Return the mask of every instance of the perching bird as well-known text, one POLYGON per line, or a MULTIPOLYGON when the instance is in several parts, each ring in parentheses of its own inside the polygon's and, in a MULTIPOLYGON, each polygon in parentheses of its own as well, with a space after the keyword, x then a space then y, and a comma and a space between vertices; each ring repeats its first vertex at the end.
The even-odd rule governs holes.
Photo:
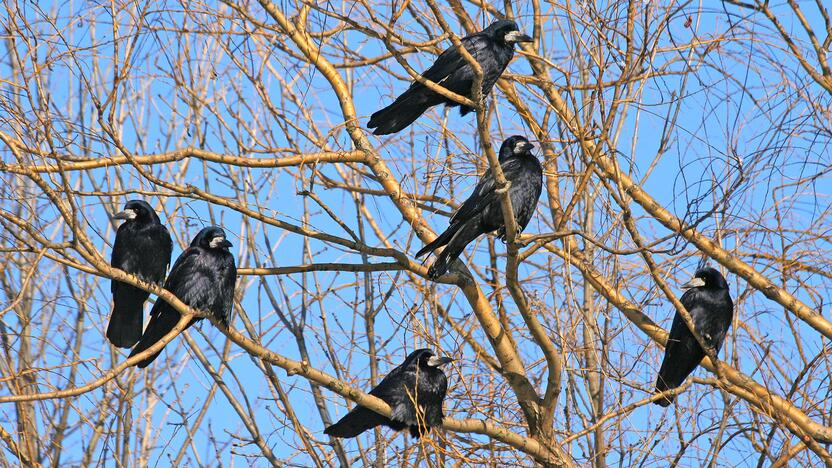
MULTIPOLYGON (((228 248, 233 245, 226 239, 225 233, 220 227, 212 226, 202 229, 192 241, 190 245, 178 258, 171 270, 164 287, 187 305, 195 309, 209 313, 226 325, 232 309, 236 277, 236 268, 234 259, 228 248)), ((131 353, 131 357, 149 348, 174 328, 180 318, 180 314, 164 300, 159 297, 151 311, 151 318, 141 339, 131 353)), ((136 364, 142 369, 158 357, 159 352, 136 364)), ((196 317, 187 325, 190 326, 202 318, 196 317)))
MULTIPOLYGON (((115 219, 127 220, 117 230, 112 252, 111 265, 133 275, 146 282, 161 285, 170 262, 172 250, 172 242, 170 234, 150 205, 143 200, 133 200, 126 203, 124 210, 114 215, 115 219)), ((111 285, 111 292, 113 296, 113 309, 106 335, 113 345, 123 348, 131 348, 142 336, 143 315, 143 306, 150 294, 146 291, 123 282, 112 280, 111 285)))
MULTIPOLYGON (((482 31, 462 38, 460 42, 481 67, 483 73, 482 96, 486 97, 513 57, 514 53, 514 44, 520 42, 531 42, 532 38, 520 32, 516 23, 510 20, 498 20, 482 31)), ((431 90, 417 81, 412 85, 390 105, 374 113, 368 124, 375 135, 384 135, 398 132, 408 126, 430 107, 444 103, 452 107, 459 104, 431 90)), ((453 46, 442 53, 428 70, 422 73, 422 77, 440 85, 452 92, 470 98, 474 79, 474 71, 460 52, 457 46, 453 46)), ((472 111, 470 107, 462 106, 460 112, 463 116, 472 111)))
MULTIPOLYGON (((733 318, 733 304, 726 281, 717 269, 707 267, 698 270, 693 279, 681 287, 688 290, 681 296, 681 302, 692 318, 695 329, 708 345, 718 354, 733 318)), ((705 353, 677 311, 673 320, 667 343, 664 357, 656 383, 656 393, 679 387, 704 358, 705 353)), ((665 407, 671 404, 675 398, 668 396, 654 402, 659 405, 665 407)))
MULTIPOLYGON (((500 230, 498 234, 501 239, 505 239, 505 225, 500 199, 490 167, 481 178, 473 193, 458 209, 451 219, 447 230, 415 254, 417 258, 438 248, 447 245, 428 270, 428 278, 436 279, 447 271, 451 263, 456 260, 469 243, 482 234, 500 230)), ((525 228, 533 215, 542 190, 543 177, 541 164, 531 151, 534 146, 523 136, 512 136, 504 141, 500 149, 499 160, 505 177, 510 183, 509 194, 519 233, 525 228)))
POLYGON ((420 349, 411 353, 402 364, 391 371, 376 387, 371 390, 370 394, 381 399, 392 407, 391 419, 359 405, 354 408, 336 423, 326 428, 324 433, 333 437, 351 438, 379 425, 384 425, 398 431, 408 428, 412 436, 417 438, 429 432, 432 427, 441 425, 444 417, 442 407, 447 389, 447 377, 440 367, 452 361, 451 357, 436 357, 430 349, 420 349))

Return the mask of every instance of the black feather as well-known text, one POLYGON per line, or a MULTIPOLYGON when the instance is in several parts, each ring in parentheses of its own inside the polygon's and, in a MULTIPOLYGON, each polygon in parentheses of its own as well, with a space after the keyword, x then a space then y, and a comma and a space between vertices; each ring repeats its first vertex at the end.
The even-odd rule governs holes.
MULTIPOLYGON (((481 179, 468 199, 460 206, 451 219, 448 229, 417 253, 417 257, 436 250, 440 247, 446 246, 429 269, 428 276, 434 280, 444 274, 452 262, 457 259, 468 244, 482 234, 499 230, 498 235, 505 239, 505 223, 499 196, 496 191, 496 182, 489 168, 481 179)), ((533 215, 542 191, 543 177, 541 164, 531 152, 533 146, 523 136, 512 136, 502 143, 500 151, 500 163, 506 180, 510 182, 509 195, 519 231, 525 229, 533 215)))
MULTIPOLYGON (((127 203, 124 210, 116 216, 121 220, 133 215, 118 228, 113 246, 111 265, 135 276, 144 281, 161 285, 170 262, 172 250, 172 241, 168 231, 150 205, 140 200, 132 200, 127 203)), ((150 293, 121 281, 112 281, 113 308, 106 334, 112 345, 123 348, 131 348, 142 336, 143 306, 150 293)))
MULTIPOLYGON (((213 226, 202 229, 193 240, 190 245, 179 257, 172 268, 164 287, 190 307, 212 314, 217 319, 227 325, 232 308, 236 278, 236 268, 234 259, 229 250, 230 244, 221 228, 213 226)), ((165 301, 159 298, 151 311, 151 319, 141 339, 131 353, 131 357, 149 348, 173 329, 181 317, 179 313, 165 301)), ((159 352, 136 364, 142 369, 155 360, 159 352)), ((190 326, 201 318, 195 318, 187 325, 190 326)))
MULTIPOLYGON (((517 34, 518 26, 514 21, 499 20, 480 32, 463 38, 459 41, 479 64, 483 72, 482 93, 486 97, 513 57, 514 53, 514 43, 505 36, 510 33, 517 34)), ((368 128, 374 129, 373 134, 380 135, 395 133, 408 126, 430 107, 442 103, 455 107, 457 103, 431 90, 417 81, 412 85, 390 105, 374 113, 368 124, 368 128)), ((455 45, 443 52, 429 69, 422 73, 423 77, 457 94, 471 98, 472 94, 471 90, 475 75, 473 70, 455 45)), ((462 105, 460 112, 463 116, 473 109, 462 105)), ((520 41, 530 41, 529 36, 518 35, 520 41)))
POLYGON ((434 355, 429 349, 420 349, 411 353, 402 364, 391 371, 376 387, 371 390, 370 394, 381 399, 391 406, 392 413, 390 418, 381 415, 359 405, 334 424, 326 428, 324 433, 333 437, 351 438, 379 425, 384 425, 396 431, 400 431, 407 428, 414 437, 419 437, 429 432, 431 428, 441 425, 443 418, 442 404, 447 392, 447 377, 439 367, 451 359, 441 358, 442 364, 434 365, 427 364, 434 355))
MULTIPOLYGON (((724 277, 714 268, 704 268, 697 271, 694 277, 704 281, 704 286, 692 287, 683 294, 680 301, 692 318, 695 329, 708 345, 713 347, 718 354, 733 319, 733 303, 724 277)), ((674 317, 668 339, 664 357, 656 382, 656 393, 679 387, 700 363, 706 354, 685 323, 681 315, 677 312, 674 317)), ((673 396, 657 399, 656 404, 666 407, 673 402, 673 396)))

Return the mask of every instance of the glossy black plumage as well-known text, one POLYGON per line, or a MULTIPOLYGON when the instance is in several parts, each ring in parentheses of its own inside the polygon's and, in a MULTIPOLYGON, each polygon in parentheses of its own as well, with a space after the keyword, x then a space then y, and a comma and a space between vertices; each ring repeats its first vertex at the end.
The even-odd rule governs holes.
MULTIPOLYGON (((226 325, 232 309, 236 277, 236 268, 234 259, 229 250, 232 244, 226 240, 225 232, 220 228, 213 226, 202 229, 175 262, 165 283, 165 288, 191 307, 211 314, 226 325)), ((173 329, 180 318, 180 314, 165 301, 159 298, 152 309, 150 321, 141 339, 131 353, 131 357, 147 349, 173 329)), ((158 357, 157 353, 136 364, 142 369, 158 357)), ((188 326, 201 319, 195 317, 188 326)))
MULTIPOLYGON (((718 270, 707 267, 697 271, 692 281, 682 287, 687 289, 680 300, 691 316, 696 330, 709 346, 713 347, 718 354, 733 319, 733 303, 730 296, 727 283, 718 270)), ((705 357, 705 352, 697 341, 679 313, 677 312, 673 320, 663 360, 656 383, 656 391, 659 392, 679 387, 705 357)), ((658 405, 666 407, 673 402, 673 397, 666 397, 655 401, 658 405)))
MULTIPOLYGON (((457 259, 467 245, 482 234, 489 233, 499 229, 498 235, 504 239, 505 235, 505 224, 500 199, 490 167, 482 177, 471 195, 459 208, 451 219, 448 229, 434 240, 425 246, 416 254, 417 258, 441 247, 446 246, 428 270, 428 275, 432 280, 444 274, 452 262, 457 259)), ((521 136, 512 136, 504 141, 500 149, 499 159, 505 178, 512 184, 508 190, 519 232, 523 230, 532 218, 542 191, 543 177, 541 164, 531 151, 534 146, 521 136)))
MULTIPOLYGON (((135 276, 144 281, 161 285, 170 262, 172 250, 172 242, 170 234, 150 205, 142 200, 133 200, 126 203, 123 211, 116 214, 113 218, 126 220, 117 230, 112 252, 111 265, 135 276)), ((139 340, 142 334, 143 316, 143 305, 149 296, 148 292, 128 284, 115 280, 110 283, 113 297, 113 309, 106 334, 110 342, 117 347, 130 348, 139 340)))
MULTIPOLYGON (((493 23, 481 32, 467 36, 460 40, 464 47, 479 64, 483 72, 483 97, 488 94, 513 57, 514 53, 514 42, 531 42, 531 38, 519 32, 517 24, 509 20, 501 20, 493 23)), ((453 107, 459 104, 436 93, 417 81, 413 84, 390 105, 374 113, 368 124, 368 128, 374 129, 373 133, 377 135, 396 133, 409 125, 430 107, 443 103, 453 107)), ((455 93, 471 98, 471 91, 475 73, 456 46, 452 46, 441 54, 430 68, 421 76, 455 93)), ((463 105, 460 110, 461 115, 465 115, 474 109, 463 105)))
POLYGON ((379 425, 384 425, 398 431, 408 428, 411 435, 417 438, 429 432, 431 428, 441 425, 444 417, 442 407, 447 389, 447 378, 440 367, 453 360, 449 358, 437 357, 428 349, 420 349, 411 353, 402 364, 391 371, 376 387, 371 390, 370 394, 381 399, 391 406, 392 417, 388 418, 361 406, 357 406, 337 422, 324 430, 325 434, 335 437, 351 438, 357 436, 363 432, 379 425), (414 400, 420 409, 418 415, 414 400))

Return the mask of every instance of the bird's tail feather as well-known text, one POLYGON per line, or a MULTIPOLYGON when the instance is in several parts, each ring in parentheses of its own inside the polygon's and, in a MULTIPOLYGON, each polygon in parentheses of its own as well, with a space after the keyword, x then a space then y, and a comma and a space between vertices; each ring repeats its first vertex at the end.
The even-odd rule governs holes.
MULTIPOLYGON (((678 363, 673 363, 665 359, 659 372, 659 374, 656 378, 656 393, 658 393, 676 388, 684 382, 688 374, 681 371, 680 367, 678 363)), ((658 406, 669 406, 677 398, 673 395, 669 395, 654 401, 658 406)))
POLYGON ((114 296, 114 304, 107 330, 106 335, 110 342, 115 346, 122 348, 130 348, 140 339, 142 334, 143 314, 143 306, 148 294, 143 291, 136 292, 132 291, 127 291, 123 292, 119 291, 114 296))
POLYGON ((455 261, 461 254, 467 245, 469 243, 482 233, 478 228, 478 223, 473 220, 465 223, 460 223, 459 226, 445 243, 448 245, 436 257, 436 261, 429 267, 428 274, 428 278, 435 279, 446 273, 451 263, 455 261))
MULTIPOLYGON (((660 373, 657 379, 656 384, 656 393, 658 393, 678 387, 678 385, 669 385, 665 380, 662 374, 660 373)), ((669 396, 664 396, 653 403, 663 407, 666 407, 673 403, 675 396, 671 395, 667 395, 669 396)))
POLYGON ((384 135, 398 132, 410 125, 429 108, 436 103, 426 99, 411 89, 407 91, 388 106, 374 113, 371 117, 368 123, 368 128, 374 129, 373 134, 378 135, 384 135))
POLYGON ((389 419, 373 411, 361 406, 357 406, 339 421, 325 429, 324 433, 332 437, 349 438, 355 437, 367 430, 389 421, 389 419))
POLYGON ((431 242, 426 245, 415 254, 415 257, 418 258, 428 253, 432 252, 438 248, 448 244, 448 243, 461 226, 460 222, 455 224, 452 224, 441 234, 431 242))
MULTIPOLYGON (((147 349, 160 340, 175 327, 180 318, 180 314, 165 303, 160 304, 161 310, 156 314, 152 314, 151 319, 144 333, 139 342, 132 351, 129 357, 136 355, 147 349)), ((156 359, 162 350, 137 363, 138 368, 145 368, 156 359)), ((188 326, 194 322, 192 321, 188 326)))
POLYGON ((415 425, 410 425, 409 430, 411 437, 418 439, 427 434, 431 431, 431 426, 415 425))

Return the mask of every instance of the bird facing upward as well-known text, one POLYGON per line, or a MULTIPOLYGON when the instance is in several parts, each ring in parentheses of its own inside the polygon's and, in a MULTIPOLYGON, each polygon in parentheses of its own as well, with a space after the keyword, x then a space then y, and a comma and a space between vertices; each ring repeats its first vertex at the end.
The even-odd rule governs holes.
MULTIPOLYGON (((212 226, 202 229, 192 241, 190 245, 179 257, 172 268, 164 287, 191 308, 210 313, 221 322, 227 324, 232 309, 236 277, 236 268, 233 256, 228 250, 232 245, 226 238, 225 232, 220 227, 212 226)), ((181 316, 173 307, 160 298, 151 310, 151 319, 140 341, 132 351, 130 357, 144 351, 157 342, 174 328, 181 316)), ((158 357, 159 352, 136 364, 142 369, 158 357)), ((189 327, 202 317, 196 317, 187 325, 189 327)))
MULTIPOLYGON (((510 20, 498 20, 482 31, 463 38, 460 42, 481 67, 483 75, 482 88, 483 97, 487 96, 513 57, 515 43, 533 41, 530 37, 520 32, 516 23, 510 20)), ((430 107, 443 103, 452 107, 460 104, 433 91, 416 81, 390 105, 376 112, 372 115, 368 125, 375 135, 384 135, 398 132, 408 126, 430 107)), ((453 46, 442 53, 428 70, 422 73, 422 77, 440 85, 452 92, 470 98, 475 75, 474 71, 459 50, 457 46, 453 46)), ((462 106, 460 112, 463 116, 472 111, 470 107, 462 106)))
MULTIPOLYGON (((161 285, 170 262, 172 250, 172 241, 169 233, 151 206, 143 200, 132 200, 126 203, 123 210, 112 217, 126 221, 117 230, 112 252, 111 265, 133 275, 146 282, 161 285)), ((143 306, 149 295, 147 291, 113 279, 111 283, 111 292, 113 296, 113 309, 106 334, 110 342, 117 347, 130 348, 139 340, 142 334, 143 316, 143 306)))
POLYGON ((391 407, 392 413, 390 418, 358 405, 336 423, 326 428, 324 433, 333 437, 351 438, 357 436, 363 432, 379 425, 384 425, 396 431, 408 428, 411 435, 417 438, 429 432, 431 428, 441 425, 444 417, 442 407, 447 389, 447 377, 440 367, 454 360, 446 357, 436 357, 430 349, 420 349, 411 353, 402 364, 392 370, 370 393, 386 402, 391 407))
MULTIPOLYGON (((698 269, 691 281, 682 286, 686 291, 679 300, 691 316, 695 329, 708 346, 713 347, 716 353, 720 351, 733 317, 733 304, 726 281, 719 271, 709 267, 698 269)), ((674 317, 665 350, 665 355, 656 382, 656 393, 679 387, 696 368, 705 356, 705 352, 685 323, 681 315, 677 312, 674 317)), ((664 408, 673 402, 674 396, 667 396, 654 402, 664 408)))
MULTIPOLYGON (((498 235, 501 239, 505 239, 505 224, 500 199, 492 172, 489 167, 483 175, 470 197, 460 206, 451 219, 447 230, 415 254, 417 258, 434 251, 440 247, 446 246, 428 270, 428 278, 435 279, 444 274, 452 262, 457 259, 468 244, 482 234, 489 233, 499 229, 498 235)), ((525 137, 516 135, 507 139, 502 143, 499 154, 499 161, 505 177, 511 184, 508 191, 519 233, 525 228, 531 219, 542 191, 543 178, 542 167, 538 160, 530 151, 534 147, 525 137)))

